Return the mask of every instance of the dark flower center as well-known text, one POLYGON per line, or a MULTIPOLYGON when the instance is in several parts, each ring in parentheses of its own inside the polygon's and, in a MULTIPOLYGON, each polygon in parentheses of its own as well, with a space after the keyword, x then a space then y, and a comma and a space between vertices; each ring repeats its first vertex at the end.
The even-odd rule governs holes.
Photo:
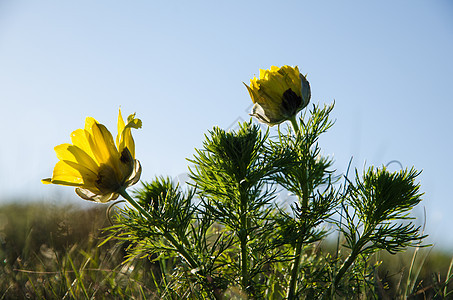
POLYGON ((133 162, 134 159, 133 158, 128 148, 126 148, 128 147, 124 148, 122 152, 121 151, 120 161, 125 164, 129 164, 133 162))
POLYGON ((282 104, 283 111, 286 116, 291 116, 295 114, 299 109, 302 104, 302 97, 299 96, 290 88, 284 92, 282 98, 282 104))
POLYGON ((116 191, 120 186, 114 169, 110 166, 106 164, 102 164, 98 172, 96 181, 95 182, 97 188, 103 193, 108 193, 116 191))

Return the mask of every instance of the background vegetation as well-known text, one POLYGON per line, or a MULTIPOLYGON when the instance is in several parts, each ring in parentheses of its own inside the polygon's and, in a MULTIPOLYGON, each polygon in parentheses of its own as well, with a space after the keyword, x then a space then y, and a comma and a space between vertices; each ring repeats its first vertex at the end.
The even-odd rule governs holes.
MULTIPOLYGON (((20 202, 0 205, 0 299, 82 299, 86 298, 103 299, 152 299, 162 292, 156 283, 161 280, 158 267, 148 259, 133 258, 125 263, 125 248, 129 245, 116 241, 109 241, 98 247, 104 239, 103 228, 111 225, 105 215, 109 205, 94 205, 84 208, 71 205, 59 205, 33 202, 20 202)), ((383 261, 376 269, 374 284, 381 290, 382 299, 405 298, 405 294, 411 299, 443 299, 437 293, 445 288, 451 290, 453 285, 444 286, 445 279, 449 276, 451 253, 445 253, 432 248, 417 248, 393 255, 382 250, 374 256, 374 261, 383 261)), ((312 260, 329 254, 335 255, 337 245, 333 242, 322 242, 310 251, 312 260)), ((233 290, 228 292, 231 298, 241 298, 240 294, 233 290)))

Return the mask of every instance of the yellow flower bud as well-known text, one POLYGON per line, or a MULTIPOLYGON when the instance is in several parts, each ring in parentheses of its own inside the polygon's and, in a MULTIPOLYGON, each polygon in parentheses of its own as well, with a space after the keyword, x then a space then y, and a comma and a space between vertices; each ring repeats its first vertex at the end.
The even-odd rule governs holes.
POLYGON ((90 117, 86 117, 85 128, 76 130, 71 135, 72 144, 64 144, 54 147, 59 161, 54 168, 52 178, 43 179, 42 182, 46 184, 56 184, 76 187, 76 193, 83 199, 100 202, 106 202, 118 198, 120 189, 128 187, 138 182, 141 174, 141 167, 139 161, 135 159, 135 145, 131 133, 131 128, 141 128, 141 120, 136 118, 134 113, 129 116, 126 125, 123 119, 119 110, 118 123, 118 134, 116 140, 116 146, 111 134, 106 127, 90 117))
POLYGON ((257 118, 259 121, 271 126, 293 118, 297 113, 308 105, 311 95, 310 86, 304 75, 300 73, 298 67, 284 66, 280 67, 272 66, 270 70, 266 70, 260 69, 260 78, 253 77, 250 81, 250 87, 244 83, 248 90, 254 104, 251 115, 257 118))

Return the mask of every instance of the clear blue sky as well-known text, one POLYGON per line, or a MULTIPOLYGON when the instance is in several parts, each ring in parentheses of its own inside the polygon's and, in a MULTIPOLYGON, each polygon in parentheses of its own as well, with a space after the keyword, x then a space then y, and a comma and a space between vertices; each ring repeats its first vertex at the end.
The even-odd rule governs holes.
POLYGON ((312 102, 329 103, 336 99, 335 126, 321 141, 324 153, 335 156, 337 173, 345 172, 349 159, 353 156, 353 166, 362 170, 364 165, 381 165, 397 159, 404 165, 424 170, 420 177, 425 199, 415 213, 422 218, 425 207, 427 218, 426 231, 439 246, 453 248, 452 218, 453 202, 451 184, 453 137, 452 133, 453 99, 453 5, 451 1, 239 1, 38 1, 4 0, 0 2, 0 87, 2 143, 0 150, 0 203, 13 198, 50 199, 76 197, 71 188, 41 185, 40 179, 51 175, 56 159, 53 149, 55 145, 70 141, 70 132, 83 126, 85 116, 91 116, 116 131, 117 110, 121 106, 125 115, 135 111, 143 121, 143 129, 135 132, 137 155, 144 168, 142 180, 150 180, 156 175, 179 176, 187 171, 186 158, 193 156, 195 147, 200 147, 204 134, 215 125, 226 129, 238 118, 247 119, 251 101, 243 84, 265 67, 296 64, 307 75, 312 87, 312 102))

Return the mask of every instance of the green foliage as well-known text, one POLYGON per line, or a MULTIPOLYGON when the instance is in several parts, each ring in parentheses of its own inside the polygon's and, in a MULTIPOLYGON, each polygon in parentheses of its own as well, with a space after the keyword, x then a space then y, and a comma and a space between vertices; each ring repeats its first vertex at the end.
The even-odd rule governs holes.
POLYGON ((283 153, 287 155, 288 151, 293 156, 291 161, 284 167, 284 171, 276 174, 273 179, 284 187, 289 191, 297 195, 300 200, 306 197, 310 197, 315 190, 323 185, 332 183, 335 179, 332 175, 333 171, 328 170, 332 165, 333 161, 327 157, 323 157, 318 142, 320 135, 327 131, 333 124, 329 119, 329 114, 333 108, 333 104, 320 109, 316 106, 314 106, 307 121, 300 117, 299 131, 294 134, 289 133, 285 134, 279 133, 278 140, 270 140, 270 153, 283 153))
POLYGON ((66 205, 59 206, 42 203, 26 204, 21 204, 1 205, 0 210, 0 235, 1 239, 0 256, 0 299, 82 299, 86 298, 133 299, 157 298, 153 278, 149 275, 152 265, 148 260, 136 259, 123 264, 124 244, 107 242, 101 247, 97 246, 103 238, 100 234, 101 228, 107 225, 105 205, 99 205, 84 209, 66 205))
MULTIPOLYGON (((378 250, 383 249, 392 254, 404 250, 409 246, 418 246, 424 237, 419 233, 421 229, 410 222, 402 223, 396 222, 413 219, 408 216, 410 210, 422 200, 419 191, 419 185, 414 182, 419 173, 413 169, 390 173, 385 167, 378 169, 371 167, 360 177, 356 171, 355 184, 350 184, 347 191, 343 208, 345 224, 339 224, 339 229, 343 234, 346 241, 345 245, 351 252, 335 276, 333 284, 330 289, 335 290, 342 280, 357 280, 354 273, 348 278, 344 278, 346 273, 351 266, 361 260, 366 264, 369 260, 369 256, 378 250)), ((363 282, 372 277, 372 273, 362 278, 363 282)), ((363 265, 360 269, 366 269, 363 265)))
MULTIPOLYGON (((84 231, 71 243, 59 243, 52 231, 60 222, 45 228, 46 235, 40 238, 35 229, 46 224, 40 221, 30 226, 11 226, 3 230, 7 237, 2 245, 3 271, 11 280, 0 279, 0 289, 4 288, 3 298, 26 297, 44 298, 189 299, 328 299, 410 298, 419 294, 442 297, 451 296, 452 264, 432 280, 430 287, 422 286, 427 275, 422 272, 424 263, 416 259, 425 237, 410 212, 423 198, 417 178, 420 173, 414 168, 391 172, 384 167, 370 167, 360 176, 356 169, 354 181, 344 177, 345 185, 338 185, 339 177, 332 168, 333 160, 322 153, 318 140, 334 123, 328 118, 334 106, 314 106, 298 119, 291 119, 293 128, 279 128, 275 137, 251 122, 243 122, 236 131, 226 131, 216 127, 209 131, 202 146, 191 159, 189 188, 185 190, 169 178, 158 177, 135 190, 132 197, 124 190, 118 191, 129 204, 111 211, 113 223, 105 229, 106 237, 102 243, 98 243, 98 232, 84 231), (393 278, 383 271, 395 266, 387 265, 395 256, 380 260, 385 255, 394 255, 416 246, 412 259, 396 270, 393 278), (291 192, 296 199, 287 206, 277 197, 280 190, 291 192), (339 235, 337 245, 328 245, 329 235, 339 235), (25 237, 16 241, 10 239, 13 235, 25 237)), ((68 236, 83 228, 80 215, 70 215, 67 219, 73 221, 68 236)))
MULTIPOLYGON (((13 205, 0 205, 0 299, 85 299, 85 293, 91 298, 98 299, 204 299, 193 287, 183 290, 178 287, 184 280, 182 269, 177 269, 177 265, 182 263, 174 258, 162 258, 153 262, 148 259, 137 257, 124 262, 123 258, 129 242, 122 243, 110 240, 101 246, 97 245, 102 241, 101 230, 106 224, 105 214, 107 207, 103 205, 97 205, 87 209, 65 206, 54 206, 42 203, 34 204, 13 205), (172 271, 180 276, 171 277, 172 271), (161 275, 166 273, 164 284, 161 275)), ((393 255, 381 250, 371 257, 369 265, 375 269, 369 290, 362 291, 362 298, 374 299, 373 295, 386 299, 433 299, 437 293, 436 299, 448 299, 453 289, 451 282, 451 253, 445 253, 425 248, 416 248, 416 251, 408 251, 393 255), (376 261, 381 262, 375 268, 376 261)), ((299 293, 309 299, 313 299, 319 290, 330 281, 332 262, 336 252, 336 245, 325 242, 304 247, 301 262, 301 275, 299 293)), ((290 265, 286 262, 276 262, 272 271, 267 272, 263 299, 282 299, 286 297, 285 282, 289 280, 289 275, 285 268, 290 265)), ((245 293, 237 286, 226 287, 223 296, 227 299, 245 299, 245 293)), ((342 284, 341 289, 349 292, 335 298, 355 297, 356 281, 347 286, 342 284)), ((220 226, 211 232, 212 236, 223 230, 220 226)))
POLYGON ((263 154, 263 145, 267 135, 262 137, 258 126, 250 123, 244 123, 237 132, 227 132, 215 127, 204 143, 203 150, 197 150, 197 156, 191 161, 194 165, 190 170, 190 176, 194 181, 204 202, 203 207, 211 215, 221 223, 232 228, 240 228, 242 219, 254 215, 253 220, 261 218, 263 206, 269 203, 272 198, 272 191, 265 185, 270 173, 275 172, 274 166, 267 161, 263 154))
POLYGON ((150 230, 156 229, 155 234, 160 235, 164 232, 174 232, 179 238, 184 239, 190 226, 195 212, 195 208, 192 203, 192 199, 194 195, 193 191, 189 190, 186 196, 179 188, 179 186, 173 184, 169 178, 160 177, 150 183, 143 183, 144 188, 135 192, 136 199, 150 214, 152 218, 148 222, 150 226, 150 230))
POLYGON ((135 192, 136 200, 125 198, 138 210, 125 208, 117 214, 116 224, 110 228, 114 236, 130 242, 129 258, 148 256, 160 264, 161 279, 159 283, 164 289, 160 296, 173 297, 187 295, 197 298, 213 298, 232 297, 260 299, 341 298, 356 295, 363 297, 384 295, 377 273, 380 263, 372 263, 372 254, 384 249, 392 254, 420 244, 424 237, 412 222, 410 212, 422 199, 416 179, 419 174, 415 169, 390 172, 385 168, 370 168, 360 177, 357 170, 354 183, 347 179, 344 186, 337 185, 338 177, 331 168, 334 161, 330 158, 323 156, 318 142, 320 136, 334 124, 328 119, 334 105, 319 107, 315 105, 298 120, 292 120, 294 130, 281 131, 274 137, 262 133, 259 127, 251 122, 241 123, 238 130, 227 132, 217 127, 208 133, 201 149, 197 149, 191 161, 190 174, 192 188, 186 194, 168 178, 157 178, 135 192), (338 245, 335 254, 323 254, 316 245, 325 240, 330 231, 324 228, 333 222, 344 239, 343 248, 338 245), (290 205, 290 210, 285 209, 277 199, 277 190, 282 187, 295 195, 298 199, 290 205))
POLYGON ((357 173, 355 185, 350 185, 350 192, 347 201, 354 210, 359 223, 359 225, 355 224, 351 227, 353 221, 350 215, 347 215, 348 224, 347 225, 349 231, 343 232, 348 242, 348 246, 352 248, 358 243, 357 236, 350 234, 358 231, 354 228, 363 227, 363 231, 362 236, 367 236, 367 239, 373 243, 366 247, 361 252, 373 252, 379 249, 386 249, 389 253, 393 253, 403 250, 409 246, 414 246, 421 242, 424 237, 419 234, 420 228, 411 223, 397 223, 394 221, 411 219, 408 215, 411 209, 421 201, 422 194, 419 193, 419 184, 415 184, 415 179, 420 173, 413 169, 391 173, 384 167, 380 169, 375 169, 371 166, 361 179, 357 173))
POLYGON ((278 139, 269 141, 268 156, 277 155, 290 156, 291 160, 282 166, 282 171, 274 174, 272 178, 275 182, 294 194, 299 199, 291 207, 291 213, 282 212, 283 218, 278 221, 283 230, 282 235, 286 243, 295 244, 305 242, 311 243, 323 238, 325 232, 317 230, 317 226, 326 221, 334 212, 340 198, 333 184, 337 179, 330 168, 334 162, 327 157, 322 156, 318 141, 320 135, 328 130, 333 124, 328 117, 334 105, 330 105, 320 109, 314 106, 307 120, 300 118, 298 127, 300 130, 294 134, 283 134, 279 132, 278 139))
POLYGON ((287 259, 285 247, 278 247, 277 238, 279 234, 277 222, 282 217, 269 205, 275 197, 275 190, 272 185, 271 177, 283 171, 287 164, 292 162, 289 151, 282 151, 283 155, 273 155, 266 150, 265 143, 269 134, 262 135, 258 126, 251 123, 243 123, 237 132, 226 132, 218 128, 214 129, 206 140, 202 150, 197 150, 197 155, 191 161, 194 165, 190 175, 198 189, 202 202, 202 213, 209 216, 234 234, 232 244, 234 248, 237 244, 239 254, 229 254, 230 258, 223 262, 223 268, 233 270, 231 281, 234 285, 238 285, 251 296, 258 297, 263 294, 263 283, 267 281, 264 274, 272 268, 273 263, 287 259))

